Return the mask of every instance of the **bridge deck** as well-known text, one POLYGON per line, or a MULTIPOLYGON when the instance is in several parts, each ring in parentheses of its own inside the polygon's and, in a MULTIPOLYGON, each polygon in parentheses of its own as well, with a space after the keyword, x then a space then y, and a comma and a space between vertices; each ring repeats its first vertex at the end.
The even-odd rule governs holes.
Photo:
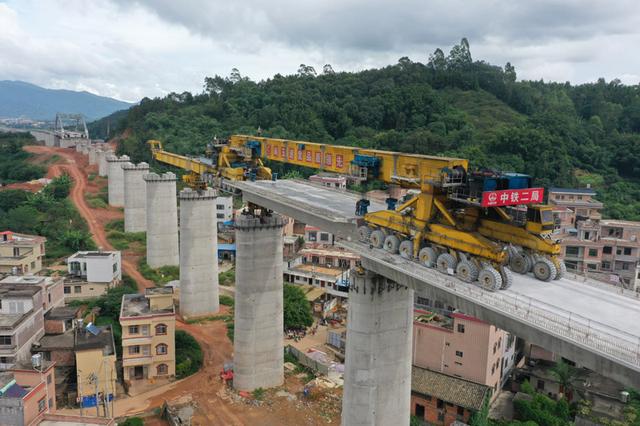
MULTIPOLYGON (((614 288, 598 283, 587 283, 566 278, 546 283, 538 281, 534 277, 515 274, 513 286, 508 290, 491 293, 400 257, 355 241, 355 202, 360 198, 359 194, 335 190, 302 181, 280 181, 275 182, 265 181, 232 183, 243 192, 245 200, 319 227, 342 238, 340 243, 362 256, 364 267, 417 290, 418 294, 423 291, 469 313, 569 358, 622 379, 632 371, 634 384, 640 383, 640 301, 632 295, 617 294, 614 288), (603 358, 623 367, 622 373, 609 371, 603 358), (591 359, 585 355, 586 350, 599 359, 591 359)), ((372 202, 370 211, 384 209, 383 204, 372 202)))

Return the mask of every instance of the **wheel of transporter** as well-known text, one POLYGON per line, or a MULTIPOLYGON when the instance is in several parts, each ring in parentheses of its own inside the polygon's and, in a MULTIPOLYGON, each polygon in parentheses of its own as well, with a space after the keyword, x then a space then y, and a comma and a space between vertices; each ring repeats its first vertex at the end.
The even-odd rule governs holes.
POLYGON ((500 288, 501 290, 505 290, 512 286, 513 282, 513 273, 510 269, 505 266, 501 266, 500 269, 500 274, 502 279, 502 283, 500 288))
POLYGON ((369 242, 369 239, 372 232, 371 228, 365 225, 358 227, 358 236, 360 241, 363 242, 369 242))
POLYGON ((449 253, 443 253, 438 256, 436 263, 437 269, 441 272, 448 274, 450 270, 456 271, 457 262, 454 256, 449 253))
POLYGON ((382 248, 386 237, 384 233, 380 230, 375 230, 371 233, 370 238, 370 244, 374 246, 376 248, 382 248))
POLYGON ((390 253, 394 254, 398 253, 398 249, 400 244, 400 239, 395 235, 389 235, 385 238, 383 246, 385 250, 386 251, 390 253))
POLYGON ((536 261, 533 267, 533 272, 535 277, 540 280, 548 282, 556 276, 557 272, 556 266, 554 264, 550 259, 546 258, 541 258, 536 261))
POLYGON ((435 264, 437 258, 437 254, 435 250, 431 247, 425 247, 420 250, 418 255, 420 263, 429 268, 433 268, 435 264))
POLYGON ((482 288, 488 291, 494 292, 498 290, 502 285, 502 278, 500 274, 496 269, 491 266, 484 266, 480 271, 478 279, 482 288))
POLYGON ((517 253, 510 257, 509 262, 509 267, 514 273, 524 274, 528 273, 531 267, 529 258, 525 255, 517 253))
POLYGON ((476 281, 478 277, 479 273, 478 268, 475 263, 469 260, 464 260, 459 262, 456 268, 456 277, 463 281, 470 283, 476 281))
POLYGON ((413 257, 413 242, 410 240, 404 240, 400 243, 399 248, 399 252, 401 257, 407 259, 412 259, 413 257))
POLYGON ((563 278, 567 271, 566 266, 563 260, 559 259, 557 260, 556 269, 557 269, 556 274, 554 278, 554 280, 558 280, 562 278, 563 278))

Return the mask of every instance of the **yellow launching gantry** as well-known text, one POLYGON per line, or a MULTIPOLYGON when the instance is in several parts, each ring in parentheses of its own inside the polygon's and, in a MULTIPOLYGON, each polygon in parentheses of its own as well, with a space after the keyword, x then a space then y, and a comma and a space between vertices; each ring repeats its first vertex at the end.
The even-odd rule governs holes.
POLYGON ((484 288, 493 291, 511 286, 511 273, 506 266, 519 273, 533 272, 538 279, 547 281, 560 278, 564 272, 564 263, 559 259, 560 245, 549 237, 554 226, 550 207, 536 204, 542 201, 540 188, 531 188, 531 179, 526 175, 489 173, 468 173, 468 160, 462 159, 421 155, 235 134, 222 144, 216 141, 208 147, 208 157, 195 159, 166 152, 158 141, 149 141, 155 160, 191 171, 188 180, 197 184, 220 177, 232 180, 272 179, 271 170, 263 164, 263 160, 282 162, 345 175, 358 182, 378 181, 414 190, 402 200, 388 199, 389 210, 367 212, 368 201, 362 199, 355 208, 363 218, 363 224, 358 230, 360 239, 370 244, 456 276, 467 282, 479 281, 484 288), (527 209, 506 207, 510 205, 530 204, 527 209))

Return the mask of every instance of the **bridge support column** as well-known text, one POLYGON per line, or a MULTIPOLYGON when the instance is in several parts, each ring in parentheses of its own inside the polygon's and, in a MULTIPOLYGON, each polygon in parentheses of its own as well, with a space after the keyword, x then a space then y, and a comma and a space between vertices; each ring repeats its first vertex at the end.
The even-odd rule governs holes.
POLYGON ((410 414, 411 374, 412 317, 414 298, 414 291, 369 271, 359 272, 352 270, 349 294, 349 301, 343 401, 342 406, 342 422, 343 426, 364 425, 378 426, 391 425, 408 425, 410 414))
POLYGON ((153 268, 158 268, 162 266, 179 266, 178 218, 176 192, 176 175, 170 172, 160 175, 151 173, 142 176, 146 184, 146 228, 147 234, 146 238, 147 246, 146 259, 149 266, 153 268))
POLYGON ((236 389, 250 391, 260 387, 267 388, 281 385, 284 381, 283 300, 283 252, 282 235, 283 221, 281 217, 275 214, 265 217, 243 214, 235 222, 237 255, 236 260, 236 276, 234 350, 234 377, 233 384, 236 389))
POLYGON ((215 314, 219 311, 219 293, 218 270, 216 209, 216 191, 210 188, 203 191, 196 191, 186 188, 179 193, 180 205, 180 312, 184 319, 215 314))
POLYGON ((106 158, 109 165, 108 174, 108 204, 117 207, 124 207, 124 173, 122 167, 123 163, 129 162, 130 158, 125 155, 118 157, 113 155, 106 158))
POLYGON ((142 162, 137 165, 128 162, 122 164, 124 187, 124 232, 142 232, 146 231, 146 183, 142 177, 149 173, 149 164, 142 162))

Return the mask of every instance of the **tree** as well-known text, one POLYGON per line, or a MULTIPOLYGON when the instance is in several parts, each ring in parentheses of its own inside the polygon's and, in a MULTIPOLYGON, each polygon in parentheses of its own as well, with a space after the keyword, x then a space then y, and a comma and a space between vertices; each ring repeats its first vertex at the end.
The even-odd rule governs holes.
POLYGON ((504 69, 505 77, 506 81, 513 83, 515 83, 517 77, 515 67, 509 62, 508 61, 505 65, 504 69))
POLYGON ((430 56, 429 54, 428 65, 429 67, 437 71, 444 71, 446 68, 446 64, 447 64, 445 56, 443 52, 440 48, 437 48, 430 56))
POLYGON ((459 45, 454 45, 451 50, 447 59, 447 64, 449 68, 456 68, 460 69, 465 67, 471 64, 472 60, 469 44, 467 38, 462 38, 462 39, 459 45))
POLYGON ((300 64, 299 68, 298 69, 298 75, 302 77, 314 77, 317 75, 315 70, 314 67, 303 64, 300 64))
POLYGON ((312 312, 310 304, 306 299, 305 295, 301 288, 290 284, 284 284, 283 293, 284 325, 285 330, 290 329, 303 329, 312 325, 313 321, 312 312))
POLYGON ((323 67, 323 74, 327 75, 331 75, 335 74, 335 72, 330 64, 325 64, 323 67))
POLYGON ((572 393, 577 372, 575 368, 563 360, 557 362, 554 367, 550 370, 552 375, 557 379, 560 385, 560 390, 568 401, 572 401, 572 393))

